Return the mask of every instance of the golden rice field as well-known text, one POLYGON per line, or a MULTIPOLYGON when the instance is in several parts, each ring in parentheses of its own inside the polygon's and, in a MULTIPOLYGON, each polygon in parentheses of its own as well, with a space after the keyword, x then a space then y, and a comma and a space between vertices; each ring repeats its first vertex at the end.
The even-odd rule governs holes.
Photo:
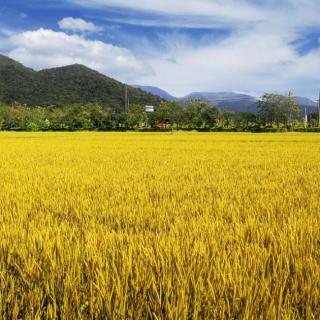
POLYGON ((126 133, 0 133, 0 319, 320 319, 320 134, 288 134, 178 133, 170 134, 126 133))

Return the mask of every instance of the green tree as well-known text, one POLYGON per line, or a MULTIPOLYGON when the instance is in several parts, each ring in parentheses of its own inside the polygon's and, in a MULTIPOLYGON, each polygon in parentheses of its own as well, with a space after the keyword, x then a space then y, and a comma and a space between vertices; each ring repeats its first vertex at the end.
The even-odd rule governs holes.
POLYGON ((232 127, 234 126, 235 114, 235 113, 231 111, 226 110, 222 113, 221 118, 221 122, 223 127, 228 128, 232 127))
POLYGON ((192 128, 207 127, 209 128, 215 126, 219 117, 220 111, 210 103, 205 101, 191 101, 188 102, 183 116, 184 124, 192 128))
POLYGON ((285 125, 292 124, 293 120, 300 114, 300 109, 294 97, 293 97, 290 92, 287 96, 279 94, 269 94, 269 93, 262 96, 258 103, 260 120, 263 125, 270 125, 271 127, 274 122, 279 128, 281 124, 285 125))
POLYGON ((85 106, 78 105, 74 105, 67 108, 66 109, 66 113, 63 118, 63 122, 65 123, 67 128, 70 130, 88 130, 93 129, 93 125, 91 119, 91 115, 90 113, 85 106))
POLYGON ((204 126, 208 128, 212 128, 212 127, 216 126, 219 116, 220 112, 217 108, 209 104, 205 104, 201 105, 201 118, 204 126))
POLYGON ((241 113, 236 113, 234 117, 234 122, 236 127, 248 128, 256 125, 257 118, 256 115, 250 112, 239 112, 241 113))
POLYGON ((182 122, 182 108, 178 103, 174 101, 166 102, 162 101, 159 106, 154 113, 152 117, 157 122, 164 122, 171 126, 176 125, 178 128, 180 125, 181 120, 182 122))
POLYGON ((129 128, 135 128, 139 127, 143 125, 147 122, 147 115, 145 111, 145 107, 141 105, 135 105, 133 104, 129 106, 129 108, 126 121, 129 128))
POLYGON ((291 124, 290 125, 292 128, 294 124, 294 120, 296 120, 300 114, 301 112, 300 106, 298 104, 295 98, 290 91, 289 94, 286 96, 285 97, 283 105, 282 104, 283 111, 285 115, 285 125, 291 124))
POLYGON ((104 122, 106 115, 107 111, 97 104, 87 104, 85 107, 86 110, 89 114, 89 129, 91 129, 93 128, 97 130, 102 130, 104 127, 104 122))
POLYGON ((309 127, 317 127, 319 122, 319 116, 317 112, 312 112, 314 113, 310 113, 308 119, 309 127))

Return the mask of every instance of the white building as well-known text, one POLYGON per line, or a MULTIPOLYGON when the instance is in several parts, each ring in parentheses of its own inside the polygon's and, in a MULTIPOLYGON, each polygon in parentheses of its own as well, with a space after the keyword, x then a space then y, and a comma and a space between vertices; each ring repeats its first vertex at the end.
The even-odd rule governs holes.
POLYGON ((145 111, 148 112, 154 112, 154 106, 147 106, 149 105, 145 106, 145 111))

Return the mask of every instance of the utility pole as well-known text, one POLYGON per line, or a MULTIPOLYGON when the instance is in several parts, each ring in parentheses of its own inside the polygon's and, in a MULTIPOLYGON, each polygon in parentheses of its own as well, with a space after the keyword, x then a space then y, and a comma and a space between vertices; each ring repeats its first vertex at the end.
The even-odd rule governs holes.
POLYGON ((288 104, 290 123, 290 131, 293 131, 293 117, 291 113, 292 106, 291 105, 292 99, 294 99, 292 93, 291 89, 288 94, 288 102, 289 106, 288 104))
POLYGON ((318 125, 320 128, 320 93, 319 91, 318 105, 318 125))
POLYGON ((124 110, 126 114, 128 111, 128 88, 126 84, 125 85, 125 110, 124 110))
POLYGON ((304 122, 304 126, 307 127, 308 125, 308 118, 307 107, 305 107, 305 111, 304 122))

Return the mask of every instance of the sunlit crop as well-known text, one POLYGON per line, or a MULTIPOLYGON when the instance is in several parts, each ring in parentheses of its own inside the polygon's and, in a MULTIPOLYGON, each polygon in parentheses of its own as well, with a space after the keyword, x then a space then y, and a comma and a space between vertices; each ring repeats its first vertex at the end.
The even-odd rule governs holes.
POLYGON ((134 133, 0 133, 0 319, 320 319, 320 134, 263 134, 165 133, 159 134, 134 133))

